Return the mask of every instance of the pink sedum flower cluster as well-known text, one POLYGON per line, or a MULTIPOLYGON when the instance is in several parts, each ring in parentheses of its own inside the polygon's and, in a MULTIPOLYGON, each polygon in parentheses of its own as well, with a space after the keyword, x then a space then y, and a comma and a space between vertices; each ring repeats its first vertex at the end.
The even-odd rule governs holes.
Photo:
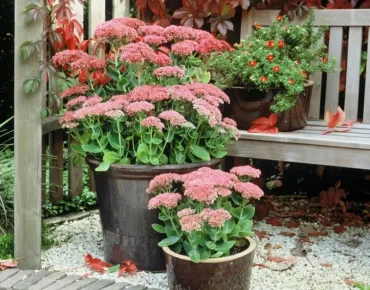
POLYGON ((84 84, 80 85, 79 85, 71 87, 67 89, 63 92, 61 93, 60 97, 63 98, 74 96, 82 95, 86 93, 89 89, 89 86, 84 84))
POLYGON ((243 198, 248 200, 251 199, 260 199, 263 195, 264 194, 261 188, 260 188, 256 185, 250 182, 245 183, 241 182, 236 182, 234 186, 234 190, 240 193, 243 198))
POLYGON ((138 35, 135 29, 124 24, 122 20, 117 19, 113 19, 113 20, 108 21, 101 24, 96 28, 94 35, 94 37, 101 40, 101 39, 106 40, 112 39, 121 40, 132 41, 136 39, 138 35))
POLYGON ((201 230, 202 226, 203 226, 204 222, 200 215, 198 214, 191 214, 193 215, 188 215, 184 216, 179 219, 179 222, 181 226, 181 230, 189 233, 193 231, 197 231, 201 230))
POLYGON ((219 228, 223 226, 226 221, 231 219, 232 217, 230 213, 224 209, 222 208, 214 210, 209 208, 205 208, 200 214, 201 218, 206 222, 212 227, 219 228))
POLYGON ((152 116, 146 118, 141 121, 141 125, 144 127, 149 127, 147 128, 153 127, 157 129, 158 131, 162 131, 163 130, 165 126, 164 125, 159 118, 152 116))
POLYGON ((155 77, 159 78, 168 77, 172 77, 183 78, 185 75, 185 71, 179 67, 177 66, 164 66, 166 67, 161 67, 154 70, 153 73, 155 77))
POLYGON ((178 193, 164 193, 151 198, 149 201, 148 209, 156 209, 160 207, 171 208, 177 207, 180 200, 181 200, 182 196, 178 193))
POLYGON ((173 126, 180 126, 187 122, 184 116, 177 112, 178 111, 171 110, 167 110, 169 111, 165 111, 159 114, 159 118, 167 121, 173 126))
POLYGON ((146 191, 149 194, 153 194, 158 192, 162 192, 172 187, 173 183, 181 181, 181 175, 172 173, 168 173, 166 174, 162 174, 155 177, 150 181, 149 186, 146 191))
POLYGON ((234 167, 230 172, 238 176, 243 177, 259 178, 261 174, 261 171, 258 169, 254 168, 250 166, 237 166, 239 167, 234 167))

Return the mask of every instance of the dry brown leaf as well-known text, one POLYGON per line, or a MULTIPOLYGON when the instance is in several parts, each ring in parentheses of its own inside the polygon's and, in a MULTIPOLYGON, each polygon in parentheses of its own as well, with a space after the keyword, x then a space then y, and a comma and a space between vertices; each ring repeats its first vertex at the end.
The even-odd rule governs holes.
POLYGON ((326 263, 321 263, 320 265, 323 267, 328 268, 332 268, 332 264, 326 263))

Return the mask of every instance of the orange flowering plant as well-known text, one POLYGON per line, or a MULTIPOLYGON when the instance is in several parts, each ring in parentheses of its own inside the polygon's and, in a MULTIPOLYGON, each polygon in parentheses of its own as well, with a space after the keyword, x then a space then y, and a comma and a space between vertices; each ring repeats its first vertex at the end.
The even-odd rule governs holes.
POLYGON ((322 26, 315 32, 313 28, 314 20, 313 10, 304 24, 298 25, 290 24, 288 18, 284 16, 278 16, 276 20, 268 27, 262 27, 257 23, 254 24, 255 31, 251 36, 235 45, 235 50, 216 55, 211 59, 210 64, 216 84, 222 87, 239 86, 244 86, 256 88, 262 90, 273 89, 277 89, 278 93, 272 106, 271 110, 276 113, 288 110, 294 106, 299 93, 304 90, 304 86, 310 74, 317 71, 330 71, 334 69, 335 59, 329 60, 325 45, 318 45, 319 40, 322 38, 327 28, 322 26))

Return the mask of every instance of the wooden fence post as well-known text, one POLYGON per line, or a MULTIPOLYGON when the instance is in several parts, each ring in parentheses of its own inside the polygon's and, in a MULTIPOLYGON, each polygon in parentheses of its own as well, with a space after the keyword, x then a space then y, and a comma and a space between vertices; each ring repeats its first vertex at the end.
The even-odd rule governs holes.
POLYGON ((32 41, 41 40, 42 36, 42 22, 26 23, 25 16, 23 9, 30 4, 44 5, 42 0, 17 0, 15 3, 15 62, 14 81, 15 125, 15 198, 15 257, 19 262, 18 266, 22 269, 39 269, 41 265, 41 185, 42 175, 41 171, 42 149, 42 130, 40 112, 42 105, 43 90, 44 84, 39 85, 41 89, 31 95, 26 95, 23 88, 23 84, 27 78, 39 77, 39 71, 38 56, 32 55, 25 63, 21 59, 20 46, 26 41, 32 41))
POLYGON ((130 0, 113 0, 113 18, 126 17, 128 17, 130 13, 130 0))

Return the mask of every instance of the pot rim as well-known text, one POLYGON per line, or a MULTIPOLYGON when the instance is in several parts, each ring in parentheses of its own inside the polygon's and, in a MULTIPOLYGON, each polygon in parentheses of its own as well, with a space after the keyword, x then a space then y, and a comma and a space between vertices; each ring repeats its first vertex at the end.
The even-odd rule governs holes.
MULTIPOLYGON (((278 90, 278 88, 272 88, 262 89, 254 87, 248 86, 232 86, 228 88, 224 88, 227 89, 231 89, 229 88, 237 89, 241 89, 258 90, 262 91, 273 90, 278 90)), ((304 85, 305 89, 307 87, 313 86, 314 84, 315 83, 311 80, 307 80, 304 85)))
MULTIPOLYGON (((256 243, 252 238, 248 237, 246 237, 249 243, 249 247, 245 250, 237 254, 225 257, 217 258, 210 258, 206 260, 202 261, 199 262, 201 263, 208 264, 223 263, 233 261, 237 259, 245 256, 249 254, 254 251, 256 247, 256 243)), ((174 257, 182 260, 191 261, 190 257, 173 252, 169 247, 164 247, 162 248, 165 253, 174 257)))
MULTIPOLYGON (((173 170, 175 166, 175 168, 188 169, 197 168, 201 168, 201 167, 213 165, 214 166, 220 163, 221 159, 212 158, 211 160, 206 162, 192 163, 179 164, 163 165, 156 166, 150 165, 146 165, 130 164, 130 165, 114 163, 110 164, 110 166, 109 170, 120 170, 125 169, 129 170, 132 169, 145 170, 156 171, 173 170)), ((99 166, 102 161, 97 160, 91 156, 87 156, 85 160, 86 160, 86 162, 91 164, 95 166, 99 166)))

